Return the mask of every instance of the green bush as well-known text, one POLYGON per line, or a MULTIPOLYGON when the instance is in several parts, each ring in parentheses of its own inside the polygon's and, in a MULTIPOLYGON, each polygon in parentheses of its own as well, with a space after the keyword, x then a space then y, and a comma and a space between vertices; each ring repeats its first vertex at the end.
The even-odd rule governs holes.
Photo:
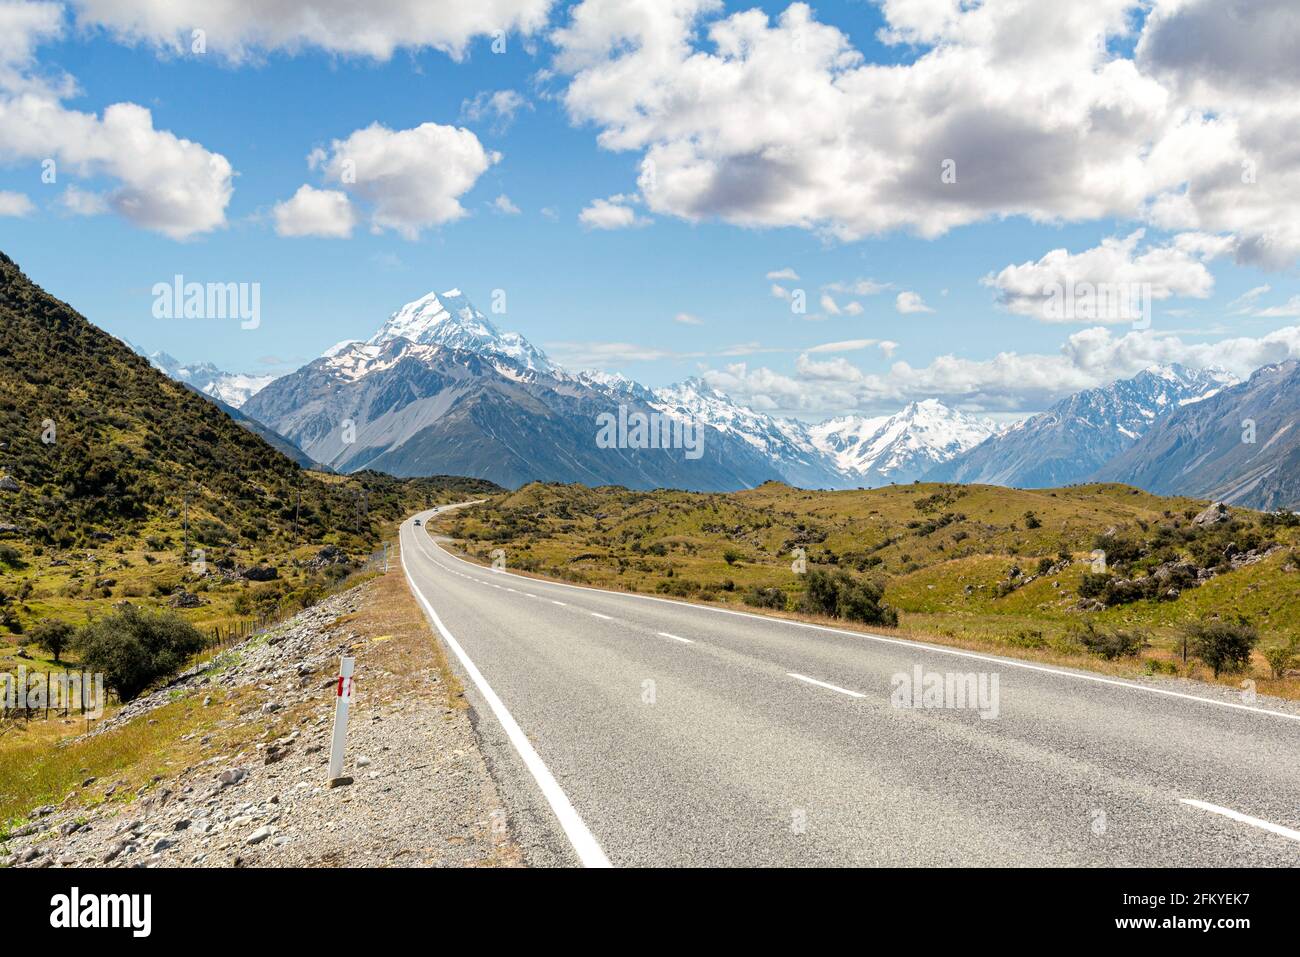
POLYGON ((787 606, 787 596, 781 589, 773 587, 766 587, 753 586, 744 593, 742 600, 745 604, 754 607, 784 610, 787 606))
POLYGON ((1105 630, 1097 627, 1090 619, 1071 633, 1071 638, 1090 653, 1108 660, 1135 656, 1150 643, 1149 635, 1139 630, 1126 631, 1121 629, 1105 630))
POLYGON ((30 640, 51 655, 55 663, 60 663, 63 651, 69 648, 75 635, 75 630, 73 626, 59 619, 45 619, 35 624, 30 633, 30 640))
POLYGON ((1216 678, 1224 671, 1235 671, 1243 667, 1249 662, 1252 649, 1259 639, 1258 631, 1247 621, 1206 620, 1185 625, 1184 632, 1188 649, 1198 658, 1211 667, 1216 678))
POLYGON ((146 610, 127 605, 82 627, 76 635, 75 646, 79 653, 82 670, 104 674, 104 682, 124 703, 136 697, 156 680, 176 674, 191 657, 204 647, 205 641, 197 629, 174 611, 146 610))
POLYGON ((1300 638, 1293 637, 1283 642, 1273 644, 1263 649, 1262 653, 1269 665, 1273 677, 1277 679, 1283 678, 1287 670, 1294 666, 1300 651, 1300 638))
POLYGON ((844 571, 830 572, 812 568, 806 575, 806 590, 800 605, 800 611, 869 624, 897 626, 898 613, 883 602, 883 587, 873 582, 856 579, 844 571))

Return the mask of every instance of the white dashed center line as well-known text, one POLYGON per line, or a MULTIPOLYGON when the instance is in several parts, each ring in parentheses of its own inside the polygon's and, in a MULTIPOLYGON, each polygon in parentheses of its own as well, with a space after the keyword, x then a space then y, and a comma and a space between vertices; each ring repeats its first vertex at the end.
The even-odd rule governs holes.
POLYGON ((824 682, 796 673, 787 673, 788 676, 804 682, 856 698, 865 698, 864 694, 847 689, 824 682))
POLYGON ((1206 811, 1224 816, 1236 821, 1273 833, 1293 841, 1300 842, 1300 831, 1247 815, 1237 811, 1198 800, 1192 799, 1179 799, 1181 803, 1206 811))
POLYGON ((605 620, 613 620, 611 616, 606 615, 599 613, 594 612, 590 612, 589 615, 605 620))
POLYGON ((688 644, 693 643, 693 640, 684 638, 667 632, 658 632, 657 634, 663 637, 671 639, 679 642, 688 644))

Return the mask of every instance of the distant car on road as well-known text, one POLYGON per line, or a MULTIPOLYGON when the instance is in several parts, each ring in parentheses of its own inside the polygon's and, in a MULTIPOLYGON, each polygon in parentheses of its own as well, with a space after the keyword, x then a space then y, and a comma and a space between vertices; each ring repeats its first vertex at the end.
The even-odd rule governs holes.
POLYGON ((415 519, 413 525, 417 526, 421 525, 421 521, 419 519, 415 519))

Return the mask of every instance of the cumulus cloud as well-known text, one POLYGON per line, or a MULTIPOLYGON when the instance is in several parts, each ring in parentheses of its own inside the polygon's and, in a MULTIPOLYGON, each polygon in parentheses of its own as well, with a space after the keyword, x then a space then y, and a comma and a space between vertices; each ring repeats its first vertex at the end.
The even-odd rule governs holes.
POLYGON ((490 204, 495 211, 504 215, 518 215, 521 211, 506 194, 502 193, 497 196, 490 204))
POLYGON ((913 291, 902 291, 895 298, 895 308, 901 314, 931 313, 935 311, 925 304, 920 294, 913 291))
POLYGON ((356 215, 347 195, 341 191, 317 189, 303 184, 291 199, 277 204, 273 211, 276 234, 287 237, 349 238, 356 223, 356 215))
POLYGON ((181 240, 221 227, 233 189, 233 170, 226 158, 192 141, 154 127, 151 111, 134 103, 117 103, 106 107, 100 115, 67 109, 62 101, 77 91, 70 77, 47 78, 36 74, 33 56, 36 46, 62 34, 62 7, 48 3, 14 4, 0 4, 0 131, 0 160, 11 162, 54 160, 54 170, 82 177, 107 177, 116 184, 102 196, 102 203, 135 224, 181 240))
POLYGON ((35 206, 27 195, 19 192, 7 191, 0 191, 0 216, 19 217, 26 216, 35 210, 35 206))
POLYGON ((634 227, 645 225, 650 221, 638 215, 631 203, 636 199, 623 195, 617 195, 604 199, 595 199, 579 213, 579 221, 588 228, 610 230, 634 227))
POLYGON ((497 133, 504 132, 513 122, 518 112, 523 108, 532 109, 532 105, 517 91, 510 89, 494 91, 481 91, 471 99, 463 101, 461 109, 462 118, 470 122, 488 122, 492 130, 497 133))
POLYGON ((500 154, 485 150, 476 136, 467 129, 427 122, 411 129, 393 131, 378 122, 331 143, 328 149, 316 149, 307 157, 310 167, 320 172, 325 180, 366 203, 372 233, 391 229, 410 241, 418 238, 422 230, 460 219, 467 214, 459 199, 474 186, 480 175, 500 159, 500 154))
MULTIPOLYGON (((924 366, 916 368, 904 361, 894 362, 886 372, 867 372, 840 356, 830 360, 818 360, 810 348, 796 360, 794 376, 741 362, 706 370, 701 376, 709 383, 743 402, 752 401, 773 412, 822 416, 856 410, 890 411, 909 401, 932 398, 980 412, 1028 412, 1040 410, 1070 393, 1131 376, 1152 365, 1178 362, 1192 368, 1220 367, 1243 377, 1262 365, 1300 356, 1300 326, 1289 326, 1260 337, 1235 337, 1212 342, 1188 342, 1177 336, 1156 334, 1150 330, 1133 330, 1119 337, 1109 328, 1100 326, 1073 333, 1055 354, 1005 352, 981 361, 946 354, 924 366)), ((893 343, 880 343, 884 355, 892 354, 893 343)))
POLYGON ((124 40, 147 43, 178 54, 191 51, 193 29, 204 29, 207 48, 238 62, 258 52, 280 51, 293 52, 312 47, 334 53, 386 60, 398 49, 434 48, 460 60, 475 37, 517 32, 528 35, 545 26, 553 0, 397 0, 371 4, 340 0, 225 0, 215 5, 208 0, 74 0, 79 24, 102 26, 124 40))
POLYGON ((1137 300, 1164 300, 1176 296, 1206 299, 1214 292, 1214 278, 1204 263, 1231 250, 1232 238, 1193 233, 1179 235, 1163 245, 1150 245, 1138 251, 1146 231, 1139 229, 1124 237, 1105 238, 1098 246, 1073 254, 1063 248, 1053 249, 1038 260, 1005 267, 995 275, 986 276, 980 282, 995 289, 999 303, 1011 312, 1050 322, 1102 322, 1114 324, 1132 321, 1135 317, 1126 310, 1096 307, 1099 301, 1116 304, 1128 294, 1127 304, 1141 306, 1137 300), (1089 304, 1087 308, 1071 309, 1061 308, 1066 296, 1071 300, 1089 304))
POLYGON ((101 215, 110 211, 110 207, 106 198, 101 194, 91 191, 83 190, 74 185, 69 185, 60 195, 58 201, 59 206, 66 212, 72 215, 83 216, 94 216, 101 215))
POLYGON ((995 217, 1022 216, 1045 222, 1144 218, 1166 230, 1238 234, 1237 258, 1277 266, 1300 257, 1300 157, 1293 134, 1300 112, 1300 81, 1293 51, 1300 45, 1300 22, 1288 0, 1155 0, 1140 37, 1133 34, 1144 6, 1135 0, 1099 0, 1086 4, 1049 4, 1018 0, 985 4, 908 0, 882 0, 882 42, 916 47, 897 62, 869 63, 844 32, 816 20, 808 4, 794 2, 774 19, 756 8, 728 14, 718 0, 582 0, 552 37, 558 49, 554 68, 571 79, 562 97, 573 121, 595 125, 601 147, 640 154, 639 188, 650 211, 691 220, 714 218, 746 226, 799 226, 851 239, 903 228, 931 238, 959 226, 995 217), (1115 51, 1137 39, 1135 56, 1115 51), (1247 178, 1246 162, 1257 163, 1259 176, 1247 178))

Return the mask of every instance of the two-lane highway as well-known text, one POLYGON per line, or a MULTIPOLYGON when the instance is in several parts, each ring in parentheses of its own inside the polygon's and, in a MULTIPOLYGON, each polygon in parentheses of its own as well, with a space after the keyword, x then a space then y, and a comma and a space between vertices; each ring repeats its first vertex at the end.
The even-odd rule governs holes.
POLYGON ((459 662, 489 755, 500 774, 518 783, 530 838, 547 845, 554 861, 604 865, 1295 865, 1300 862, 1300 711, 1282 703, 1252 704, 1213 688, 1189 691, 1188 683, 1145 684, 889 638, 869 636, 667 600, 552 583, 487 569, 453 556, 408 519, 401 531, 403 564, 413 591, 459 662))

